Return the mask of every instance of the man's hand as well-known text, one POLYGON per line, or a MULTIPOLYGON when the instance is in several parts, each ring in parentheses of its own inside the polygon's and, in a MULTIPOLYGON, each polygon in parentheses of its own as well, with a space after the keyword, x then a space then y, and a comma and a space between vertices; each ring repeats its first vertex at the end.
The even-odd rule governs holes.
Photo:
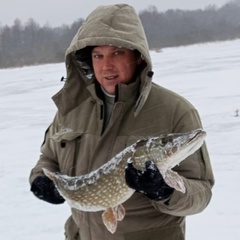
POLYGON ((35 178, 33 182, 30 190, 32 191, 34 195, 40 199, 48 202, 54 204, 60 204, 64 202, 65 200, 59 193, 54 184, 52 180, 45 176, 39 176, 35 178))
POLYGON ((174 190, 174 189, 169 186, 165 183, 161 174, 156 166, 153 161, 146 161, 145 166, 146 170, 144 171, 138 170, 133 167, 132 163, 128 163, 128 165, 126 169, 125 170, 125 177, 127 185, 131 188, 136 190, 136 191, 144 193, 146 196, 152 200, 162 200, 166 199, 170 197, 174 190))

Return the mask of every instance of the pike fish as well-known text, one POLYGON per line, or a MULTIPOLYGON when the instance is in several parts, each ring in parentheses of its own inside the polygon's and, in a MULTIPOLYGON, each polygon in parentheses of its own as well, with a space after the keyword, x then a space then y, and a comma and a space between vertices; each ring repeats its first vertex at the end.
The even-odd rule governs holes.
POLYGON ((183 180, 177 173, 170 170, 190 155, 200 148, 204 141, 206 132, 201 129, 197 129, 190 132, 184 133, 173 133, 145 139, 139 140, 122 151, 106 163, 96 170, 85 175, 72 177, 59 173, 55 173, 43 168, 44 174, 52 180, 62 196, 63 196, 71 207, 83 211, 92 212, 103 211, 102 218, 103 222, 108 230, 113 234, 117 228, 117 222, 123 220, 125 215, 125 210, 122 204, 131 197, 135 190, 128 187, 125 180, 125 170, 130 161, 135 168, 144 171, 145 167, 145 162, 150 160, 153 161, 161 173, 166 183, 178 191, 185 193, 185 188, 183 180))

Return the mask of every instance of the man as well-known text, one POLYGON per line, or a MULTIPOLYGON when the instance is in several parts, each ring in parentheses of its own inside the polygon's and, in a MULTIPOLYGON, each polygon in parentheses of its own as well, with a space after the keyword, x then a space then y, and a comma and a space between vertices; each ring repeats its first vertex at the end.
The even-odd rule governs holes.
MULTIPOLYGON (((122 150, 137 140, 166 133, 186 132, 202 127, 197 111, 189 102, 180 96, 157 85, 152 82, 153 72, 147 41, 140 19, 132 7, 125 4, 99 7, 90 14, 72 41, 66 53, 67 80, 62 90, 53 97, 58 109, 57 113, 52 123, 46 132, 45 139, 41 149, 42 155, 30 175, 31 190, 39 198, 55 204, 64 202, 51 181, 42 173, 42 166, 54 172, 58 171, 64 174, 75 176, 86 174, 98 168, 122 150)), ((83 212, 72 208, 72 214, 65 225, 66 239, 96 240, 97 239, 137 240, 155 239, 168 240, 185 239, 185 216, 204 211, 211 198, 211 191, 214 181, 210 161, 205 144, 198 151, 189 157, 174 169, 182 177, 186 187, 185 194, 172 189, 163 182, 159 172, 157 178, 152 179, 150 174, 147 182, 141 181, 140 187, 135 181, 136 173, 130 164, 126 170, 126 181, 128 185, 137 190, 130 199, 123 204, 126 210, 126 215, 123 221, 118 223, 117 231, 112 235, 103 224, 101 216, 102 212, 83 212)), ((149 169, 140 178, 145 179, 149 169)))

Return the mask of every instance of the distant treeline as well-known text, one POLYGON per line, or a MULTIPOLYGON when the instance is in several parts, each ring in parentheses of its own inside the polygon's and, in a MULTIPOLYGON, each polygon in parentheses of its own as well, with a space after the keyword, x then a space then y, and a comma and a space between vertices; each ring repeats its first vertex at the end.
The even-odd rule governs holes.
MULTIPOLYGON (((147 9, 138 13, 141 19, 149 42, 149 48, 158 50, 162 48, 200 43, 216 41, 222 41, 240 38, 240 0, 236 0, 228 3, 219 8, 213 5, 208 6, 203 10, 169 10, 165 12, 159 12, 155 6, 151 6, 147 9)), ((23 25, 19 19, 15 20, 12 27, 0 25, 0 68, 16 67, 30 65, 63 62, 66 50, 81 24, 85 20, 81 18, 69 26, 65 25, 53 28, 47 25, 41 26, 32 19, 29 19, 27 23, 23 25)))

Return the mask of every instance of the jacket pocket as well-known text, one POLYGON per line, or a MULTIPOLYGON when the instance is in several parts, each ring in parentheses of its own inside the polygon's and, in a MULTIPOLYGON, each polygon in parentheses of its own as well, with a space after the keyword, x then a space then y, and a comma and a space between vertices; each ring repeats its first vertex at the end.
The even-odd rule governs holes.
POLYGON ((125 234, 125 240, 183 240, 185 239, 183 231, 180 226, 178 226, 174 225, 176 226, 172 226, 157 228, 140 231, 129 233, 125 234))
POLYGON ((61 173, 73 176, 75 175, 75 172, 77 157, 80 150, 80 141, 83 134, 82 132, 75 132, 69 129, 64 129, 57 133, 52 136, 51 138, 56 145, 58 162, 60 170, 61 173))
POLYGON ((73 130, 66 128, 67 129, 63 129, 58 132, 51 137, 54 142, 60 142, 64 140, 67 141, 71 141, 82 135, 82 132, 74 132, 73 130))

